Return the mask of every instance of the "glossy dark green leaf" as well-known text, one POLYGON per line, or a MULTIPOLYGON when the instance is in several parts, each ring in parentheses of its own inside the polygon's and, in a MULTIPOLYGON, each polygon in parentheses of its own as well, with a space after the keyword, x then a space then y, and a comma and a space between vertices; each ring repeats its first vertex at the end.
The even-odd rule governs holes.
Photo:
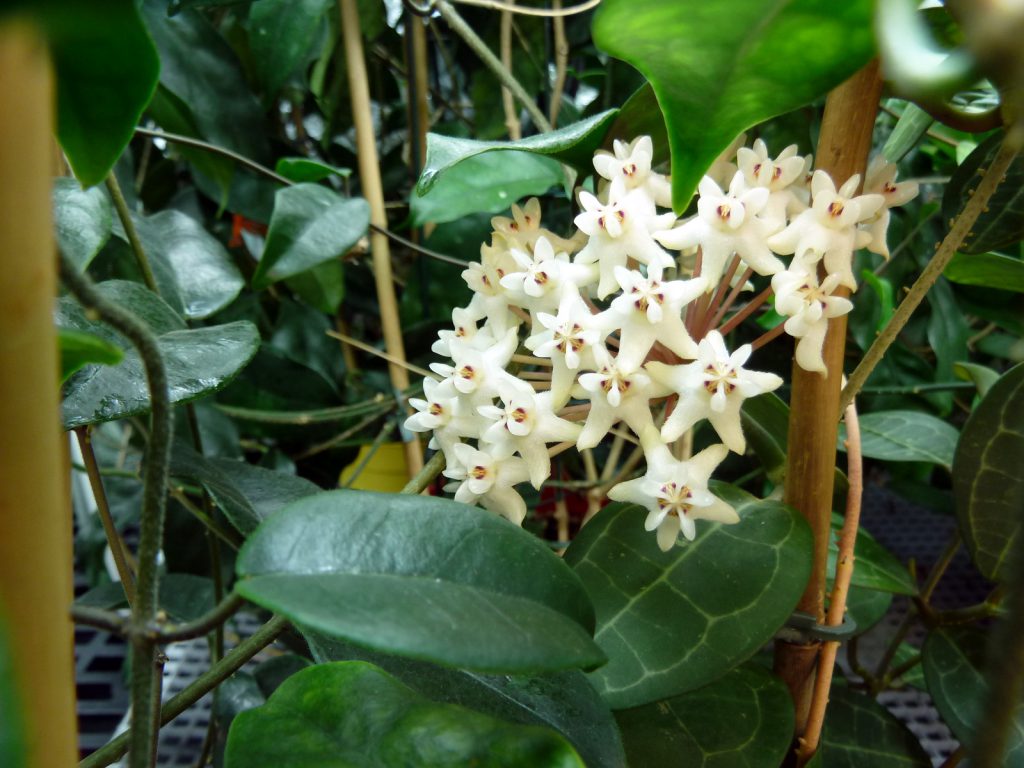
POLYGON ((421 194, 414 192, 410 199, 410 209, 415 224, 449 222, 477 212, 496 213, 502 212, 521 199, 533 195, 541 195, 564 180, 559 162, 543 155, 517 151, 511 152, 473 153, 430 181, 428 190, 421 194))
MULTIPOLYGON (((1009 167, 1003 181, 992 196, 985 210, 979 216, 959 250, 966 254, 983 254, 1016 244, 1024 237, 1024 159, 1018 156, 1009 167)), ((943 196, 942 215, 947 229, 981 181, 983 169, 988 168, 995 156, 1002 141, 1003 133, 999 131, 978 146, 954 172, 943 196)))
MULTIPOLYGON (((953 367, 955 362, 965 359, 968 355, 967 341, 971 333, 963 312, 959 306, 950 283, 940 277, 928 292, 927 299, 931 309, 927 326, 927 337, 929 344, 935 355, 935 380, 940 381, 950 381, 953 377, 953 367)), ((942 393, 942 412, 946 414, 952 407, 952 392, 942 393)))
POLYGON ((89 364, 117 365, 123 358, 123 349, 93 334, 69 329, 60 329, 58 335, 61 364, 60 383, 64 383, 72 374, 89 364))
POLYGON ((90 3, 66 2, 47 3, 43 8, 31 10, 41 15, 53 56, 57 88, 57 136, 75 174, 84 186, 90 187, 103 180, 128 144, 157 83, 160 65, 156 50, 132 0, 96 0, 90 3))
MULTIPOLYGON (((986 667, 985 658, 989 632, 975 626, 941 628, 930 633, 923 648, 923 667, 928 689, 943 720, 962 744, 971 745, 977 725, 984 713, 988 690, 985 674, 986 667)), ((1005 768, 1019 768, 1024 765, 1024 702, 1018 702, 1008 736, 1005 755, 1001 765, 1005 768)))
MULTIPOLYGON (((230 382, 249 361, 259 347, 259 335, 254 325, 245 321, 190 330, 182 329, 183 323, 165 303, 142 286, 121 281, 111 281, 98 287, 109 298, 129 308, 156 332, 167 369, 171 399, 176 403, 188 402, 217 391, 230 382)), ((66 429, 143 413, 149 409, 149 396, 142 363, 131 344, 102 324, 88 319, 80 307, 70 299, 63 299, 58 304, 57 321, 58 327, 89 332, 110 340, 125 349, 124 361, 114 367, 95 367, 82 370, 68 382, 62 409, 64 425, 66 429)))
POLYGON ((310 50, 322 32, 322 23, 327 11, 332 5, 332 0, 258 0, 249 7, 249 41, 256 73, 267 95, 272 97, 309 56, 310 50))
POLYGON ((629 97, 619 110, 606 135, 603 147, 611 151, 614 140, 629 142, 638 137, 646 135, 651 137, 654 151, 652 165, 657 166, 670 160, 669 141, 665 126, 665 121, 650 83, 646 83, 629 97))
POLYGON ((636 766, 684 766, 696 768, 756 768, 780 765, 789 749, 794 720, 792 701, 785 686, 766 670, 753 663, 733 670, 706 686, 675 697, 631 709, 616 711, 630 763, 636 766))
POLYGON ((54 181, 52 197, 57 244, 60 252, 80 270, 85 270, 110 236, 112 221, 111 205, 104 189, 99 187, 83 190, 75 179, 59 178, 54 181))
POLYGON ((857 634, 862 634, 878 623, 887 613, 893 601, 893 593, 858 587, 851 586, 848 594, 846 607, 848 616, 855 622, 857 634))
POLYGON ((439 702, 459 705, 513 723, 551 727, 568 739, 589 768, 622 768, 626 760, 615 719, 583 673, 576 670, 534 676, 486 675, 372 652, 308 631, 306 637, 317 662, 352 660, 365 661, 380 667, 426 697, 439 702))
POLYGON ((979 569, 988 579, 1002 578, 1006 557, 1019 543, 1024 505, 1024 425, 1024 364, 1018 364, 1002 376, 990 389, 972 413, 964 427, 953 464, 953 483, 957 514, 965 543, 979 569))
POLYGON ((792 110, 818 98, 852 74, 874 55, 871 1, 863 0, 836 4, 827 0, 696 0, 640 4, 627 0, 605 0, 594 15, 593 39, 600 48, 634 66, 650 80, 664 115, 672 151, 673 203, 678 211, 685 208, 705 171, 741 132, 767 119, 792 110))
POLYGON ((306 271, 320 264, 345 254, 366 233, 369 222, 369 206, 363 198, 344 198, 325 187, 314 184, 300 184, 281 189, 276 193, 274 207, 264 249, 253 278, 254 288, 261 288, 271 283, 306 271))
MULTIPOLYGON (((222 309, 235 299, 244 285, 244 280, 224 246, 194 219, 180 211, 166 210, 149 217, 133 216, 138 235, 151 265, 162 297, 175 309, 188 319, 203 319, 222 309)), ((124 239, 123 229, 118 222, 114 230, 124 239)))
POLYGON ((273 515, 252 534, 239 555, 237 591, 248 599, 287 616, 301 626, 379 651, 482 671, 533 672, 596 666, 604 658, 588 634, 593 625, 593 610, 582 585, 569 568, 538 539, 490 513, 443 499, 340 490, 303 499, 273 515))
MULTIPOLYGON (((919 591, 908 570, 892 553, 874 539, 863 527, 858 527, 854 553, 855 558, 851 584, 855 586, 905 595, 916 595, 919 591)), ((832 525, 834 534, 830 539, 828 564, 829 572, 834 574, 838 554, 837 539, 844 520, 839 514, 833 514, 832 525)))
POLYGON ((287 679, 298 672, 312 665, 310 661, 304 657, 291 653, 278 656, 274 656, 259 663, 253 671, 253 675, 263 695, 268 697, 287 679))
POLYGON ((875 700, 863 694, 852 691, 842 685, 832 684, 820 750, 823 768, 928 768, 933 764, 915 736, 894 716, 875 700))
POLYGON ((894 669, 913 660, 919 662, 894 680, 894 685, 901 686, 910 686, 926 692, 927 688, 920 649, 906 642, 901 642, 893 656, 892 667, 894 669))
POLYGON ((714 489, 736 508, 741 522, 731 525, 699 523, 697 538, 662 553, 653 534, 644 530, 645 508, 617 503, 604 508, 578 535, 564 556, 584 582, 597 612, 597 642, 609 657, 609 663, 592 674, 591 680, 613 708, 638 706, 703 686, 753 655, 785 623, 805 587, 810 568, 810 532, 805 522, 795 511, 775 502, 760 501, 724 486, 714 489))
POLYGON ((286 505, 299 499, 317 493, 321 490, 316 484, 295 475, 275 471, 233 459, 202 456, 183 443, 177 442, 172 455, 171 474, 201 484, 237 530, 245 536, 253 532, 262 521, 286 505))
POLYGON ((211 8, 231 6, 251 2, 251 0, 168 0, 167 7, 167 12, 169 16, 175 15, 183 10, 194 8, 211 8))
POLYGON ((296 294, 296 296, 311 307, 323 314, 335 316, 345 297, 344 266, 341 261, 332 260, 319 264, 312 268, 285 279, 285 285, 296 294))
POLYGON ((9 768, 25 768, 28 764, 28 755, 23 714, 25 710, 20 701, 15 673, 16 663, 14 659, 6 623, 0 611, 0 763, 9 768))
POLYGON ((980 286, 1009 291, 1024 292, 1024 260, 996 253, 981 253, 969 254, 957 253, 947 266, 943 273, 948 280, 959 284, 980 286))
MULTIPOLYGON (((168 573, 161 576, 159 588, 158 606, 174 621, 183 623, 197 619, 214 607, 214 589, 212 579, 185 573, 168 573)), ((74 601, 76 605, 111 610, 127 607, 124 590, 120 582, 106 582, 84 593, 74 601)))
POLYGON ((262 707, 239 714, 232 725, 225 754, 225 768, 278 768, 285 765, 354 768, 365 766, 433 766, 437 768, 459 768, 470 765, 482 768, 583 768, 583 763, 567 741, 552 731, 534 726, 514 725, 455 705, 434 703, 373 665, 362 662, 339 662, 314 666, 288 678, 262 707))
MULTIPOLYGON (((427 133, 427 157, 414 194, 421 196, 427 195, 431 189, 444 175, 469 158, 485 153, 501 150, 514 150, 552 157, 556 160, 583 170, 591 169, 593 152, 600 147, 606 132, 616 114, 615 110, 609 110, 582 121, 555 130, 516 141, 484 141, 427 133)), ((515 161, 506 157, 501 164, 511 165, 515 161)))
POLYGON ((275 172, 297 183, 308 182, 318 182, 333 176, 348 177, 352 174, 350 169, 338 167, 312 159, 301 157, 284 157, 277 160, 275 172))
MULTIPOLYGON (((912 461, 936 463, 948 469, 953 465, 953 456, 959 435, 955 427, 936 417, 922 412, 908 411, 885 411, 860 415, 860 424, 863 456, 871 458, 892 461, 912 461)), ((845 450, 845 428, 841 424, 839 439, 839 450, 845 450)))

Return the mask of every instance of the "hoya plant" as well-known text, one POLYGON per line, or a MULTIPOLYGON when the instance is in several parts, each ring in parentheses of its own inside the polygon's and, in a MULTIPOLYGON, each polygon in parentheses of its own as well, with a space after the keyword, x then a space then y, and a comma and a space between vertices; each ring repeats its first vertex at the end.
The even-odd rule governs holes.
POLYGON ((1024 323, 1022 317, 1024 13, 1012 4, 718 0, 590 0, 578 4, 469 0, 107 0, 89 4, 49 0, 0 10, 0 254, 0 383, 4 440, 0 441, 0 764, 57 767, 76 761, 71 645, 75 624, 124 637, 131 726, 80 760, 81 767, 157 765, 162 727, 213 693, 212 713, 196 766, 845 766, 1024 766, 1024 565, 1018 540, 1024 501, 1024 323), (909 688, 925 693, 959 747, 937 756, 885 704, 889 690, 909 688), (915 542, 949 531, 925 559, 892 550, 860 524, 862 507, 913 503, 914 516, 886 520, 915 542), (185 641, 209 646, 209 669, 182 691, 162 690, 167 646, 185 641), (945 585, 967 573, 984 594, 951 604, 945 585), (259 629, 237 636, 239 611, 259 618, 259 629))

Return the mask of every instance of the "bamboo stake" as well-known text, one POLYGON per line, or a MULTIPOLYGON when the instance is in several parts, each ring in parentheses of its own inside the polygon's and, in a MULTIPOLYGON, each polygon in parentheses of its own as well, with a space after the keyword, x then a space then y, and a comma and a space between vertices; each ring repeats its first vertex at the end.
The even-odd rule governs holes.
POLYGON ((6 619, 13 668, 26 730, 27 765, 33 768, 51 768, 74 765, 77 753, 72 624, 66 612, 72 600, 72 551, 65 439, 60 431, 57 346, 52 314, 56 283, 50 186, 53 163, 53 85, 47 49, 36 30, 24 22, 7 21, 0 25, 0 172, 0 257, 3 261, 3 277, 0 281, 0 422, 5 430, 0 443, 0 516, 5 528, 0 540, 0 611, 6 619))
MULTIPOLYGON (((371 223, 386 229, 387 221, 375 137, 373 129, 370 96, 356 0, 339 0, 343 43, 345 51, 351 98, 353 118, 355 124, 360 178, 363 194, 371 207, 371 223)), ((387 237, 374 229, 370 236, 374 275, 386 349, 389 355, 399 360, 406 360, 397 303, 393 288, 390 251, 387 237)), ((424 466, 419 441, 414 436, 404 443, 407 471, 411 478, 424 466)), ((399 393, 409 387, 408 374, 402 365, 389 362, 390 379, 393 386, 399 393)))
MULTIPOLYGON (((814 615, 820 623, 824 620, 824 598, 839 414, 839 394, 842 380, 847 318, 843 316, 830 320, 822 352, 828 375, 805 371, 793 363, 790 421, 784 499, 808 520, 812 530, 814 544, 812 574, 797 609, 814 615)), ((818 167, 828 172, 838 186, 855 174, 865 170, 881 88, 877 59, 829 93, 817 150, 818 167)), ((802 645, 781 641, 776 645, 775 671, 789 687, 796 709, 796 736, 802 736, 806 728, 820 643, 802 645)))
MULTIPOLYGON (((508 71, 512 73, 512 12, 508 10, 503 10, 500 17, 500 53, 502 66, 508 71)), ((513 93, 507 86, 502 85, 502 101, 505 118, 506 127, 508 131, 510 140, 516 141, 522 138, 521 128, 518 113, 516 109, 513 93)), ((514 4, 514 0, 509 0, 510 4, 514 4)))

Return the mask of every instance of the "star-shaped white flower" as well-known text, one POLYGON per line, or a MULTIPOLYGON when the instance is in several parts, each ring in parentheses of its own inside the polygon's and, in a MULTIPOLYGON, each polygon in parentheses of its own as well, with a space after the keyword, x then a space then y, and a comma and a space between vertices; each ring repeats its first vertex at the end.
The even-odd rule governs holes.
POLYGON ((697 346, 686 329, 682 317, 683 308, 706 291, 707 281, 703 276, 689 280, 663 281, 643 276, 639 271, 616 267, 615 280, 624 288, 622 294, 614 299, 609 308, 597 316, 597 325, 607 334, 619 328, 619 348, 618 365, 624 369, 638 369, 657 340, 680 357, 690 359, 696 358, 697 346))
POLYGON ((496 341, 492 326, 486 325, 482 328, 478 328, 478 323, 483 317, 475 306, 471 305, 465 308, 454 308, 452 315, 453 330, 439 330, 438 339, 432 345, 431 349, 434 353, 447 357, 452 357, 452 345, 467 345, 476 349, 485 349, 493 345, 496 341))
POLYGON ((858 224, 871 218, 883 204, 885 198, 877 193, 854 196, 860 180, 860 175, 854 175, 837 190, 830 176, 822 170, 817 170, 811 179, 812 207, 802 212, 784 230, 768 238, 768 246, 778 254, 794 254, 810 272, 819 261, 824 260, 825 269, 830 274, 839 274, 840 283, 855 291, 857 286, 852 270, 852 259, 854 251, 870 242, 870 235, 857 229, 858 224))
POLYGON ((529 388, 505 370, 518 343, 517 330, 512 328, 492 346, 484 350, 478 350, 468 346, 456 346, 453 350, 453 364, 432 363, 429 368, 443 378, 436 390, 441 397, 463 396, 465 402, 475 409, 479 405, 490 404, 503 387, 529 388))
POLYGON ((511 248, 531 251, 539 237, 546 237, 557 250, 571 253, 578 249, 573 241, 559 237, 541 226, 541 210, 540 201, 535 197, 529 199, 522 209, 514 203, 511 207, 512 217, 497 216, 492 218, 491 222, 495 234, 511 248))
POLYGON ((407 418, 404 424, 406 429, 416 432, 433 432, 432 447, 439 447, 447 452, 462 437, 479 437, 482 427, 487 425, 478 414, 469 412, 456 395, 445 396, 439 391, 440 383, 432 378, 425 378, 423 384, 425 398, 409 398, 409 404, 415 408, 417 412, 407 418))
POLYGON ((664 245, 681 250, 700 245, 702 250, 701 275, 707 278, 709 289, 717 286, 727 263, 734 253, 759 274, 768 275, 784 269, 784 264, 772 254, 764 240, 778 229, 778 223, 766 221, 758 216, 767 204, 770 193, 766 187, 747 188, 742 173, 738 172, 733 178, 727 196, 710 177, 705 176, 699 184, 698 214, 676 229, 656 233, 654 238, 664 245))
POLYGON ((740 410, 744 399, 777 389, 784 381, 777 375, 766 372, 749 371, 742 367, 752 352, 751 345, 743 345, 730 354, 719 331, 711 331, 699 344, 697 360, 687 365, 670 366, 657 362, 648 363, 646 368, 652 379, 668 387, 679 396, 674 409, 662 428, 660 437, 666 442, 673 442, 701 419, 707 418, 725 445, 732 451, 743 454, 746 446, 740 418, 740 410))
POLYGON ((596 280, 597 270, 593 265, 571 263, 567 253, 555 251, 546 237, 537 238, 532 255, 521 250, 513 250, 512 255, 517 265, 517 270, 501 277, 501 285, 507 292, 507 296, 512 303, 535 312, 556 310, 563 292, 569 284, 577 288, 586 287, 596 280))
POLYGON ((799 268, 779 273, 772 278, 772 287, 775 294, 775 308, 780 314, 788 316, 784 326, 786 333, 797 339, 795 358, 802 369, 828 374, 822 356, 822 349, 830 318, 841 316, 851 311, 853 305, 848 299, 832 295, 841 282, 839 274, 830 274, 819 284, 814 272, 802 272, 799 268))
POLYGON ((739 148, 744 146, 747 137, 746 133, 742 133, 719 155, 711 165, 705 175, 709 176, 721 187, 727 186, 737 171, 736 159, 739 148))
POLYGON ((641 505, 649 510, 644 525, 647 531, 657 530, 657 542, 661 550, 668 551, 675 545, 680 531, 687 540, 694 540, 696 533, 695 520, 702 519, 727 523, 739 523, 739 518, 734 508, 711 493, 707 487, 711 473, 729 452, 725 445, 713 445, 686 461, 676 460, 664 444, 649 450, 647 457, 648 464, 645 476, 615 485, 608 493, 610 499, 641 505))
POLYGON ((918 183, 913 181, 896 183, 897 166, 886 161, 880 154, 872 160, 867 171, 864 188, 866 193, 874 193, 883 195, 884 202, 873 218, 863 224, 872 238, 864 247, 888 259, 889 253, 886 236, 891 215, 890 209, 904 204, 918 195, 919 189, 918 183))
POLYGON ((582 366, 595 367, 592 349, 602 338, 595 317, 576 289, 570 285, 564 292, 556 316, 538 311, 536 320, 544 329, 528 337, 523 344, 537 356, 552 359, 552 377, 551 390, 556 407, 560 407, 569 399, 571 388, 575 381, 576 371, 582 366))
POLYGON ((455 489, 455 500, 467 504, 478 504, 520 526, 527 515, 525 502, 513 486, 527 480, 529 476, 525 461, 521 458, 478 449, 458 442, 445 452, 446 468, 442 474, 458 482, 446 486, 446 490, 455 489))
POLYGON ((610 197, 618 199, 634 189, 643 189, 653 204, 667 208, 671 208, 671 186, 668 178, 651 170, 653 155, 653 144, 650 136, 640 136, 628 144, 618 140, 613 141, 613 154, 600 149, 593 158, 593 165, 598 174, 611 182, 610 189, 610 197))
POLYGON ((653 428, 653 419, 650 408, 650 398, 668 394, 667 389, 655 385, 647 374, 641 369, 621 367, 602 345, 594 348, 598 370, 580 375, 578 380, 580 388, 590 400, 591 408, 583 429, 577 440, 577 448, 581 450, 597 446, 619 419, 623 421, 637 434, 643 434, 648 427, 653 428))
POLYGON ((763 140, 755 139, 752 149, 740 148, 737 153, 737 164, 749 187, 766 187, 770 193, 769 201, 760 215, 775 226, 777 231, 785 226, 787 212, 792 211, 798 212, 805 207, 798 199, 790 188, 793 184, 802 180, 805 166, 805 158, 796 155, 798 145, 794 144, 787 147, 774 159, 769 156, 767 147, 763 140))

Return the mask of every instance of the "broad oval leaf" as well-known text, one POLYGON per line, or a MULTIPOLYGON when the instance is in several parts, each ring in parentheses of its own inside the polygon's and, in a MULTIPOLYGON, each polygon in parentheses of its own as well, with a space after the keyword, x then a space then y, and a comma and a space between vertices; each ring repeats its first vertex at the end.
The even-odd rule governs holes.
POLYGON ((283 157, 278 159, 275 168, 276 173, 287 178, 296 183, 309 182, 318 182, 335 175, 345 178, 351 176, 351 169, 338 167, 316 160, 304 157, 283 157))
POLYGON ((344 198, 325 187, 314 184, 300 184, 281 189, 276 194, 265 246, 253 278, 253 286, 258 289, 277 281, 306 271, 322 263, 341 256, 351 249, 366 232, 369 224, 369 206, 363 198, 344 198))
POLYGON ((844 685, 834 683, 830 692, 819 753, 822 767, 829 768, 836 766, 855 766, 859 768, 929 768, 933 763, 914 735, 893 715, 875 700, 863 694, 851 691, 844 685))
POLYGON ((85 270, 110 236, 112 224, 111 205, 105 191, 100 186, 84 190, 74 178, 57 178, 54 183, 52 196, 57 244, 60 251, 80 270, 85 270))
POLYGON ((588 634, 593 625, 593 610, 580 580, 541 540, 490 513, 445 499, 354 491, 337 491, 304 498, 269 518, 253 533, 239 554, 237 591, 250 600, 290 617, 301 626, 380 651, 483 671, 532 672, 595 666, 605 659, 588 634))
POLYGON ((1024 259, 995 253, 977 253, 973 255, 958 253, 953 258, 942 273, 947 279, 958 284, 982 286, 988 288, 1024 293, 1024 259))
POLYGON ((518 151, 513 152, 473 154, 430 184, 429 191, 422 194, 413 194, 410 200, 410 210, 415 224, 449 222, 477 212, 497 213, 508 209, 510 205, 527 196, 543 194, 564 179, 559 163, 547 157, 518 151))
POLYGON ((433 702, 371 664, 355 661, 315 665, 288 678, 270 697, 265 705, 237 714, 230 729, 225 754, 225 768, 276 768, 287 765, 319 766, 343 768, 362 766, 428 766, 454 768, 470 765, 482 768, 584 768, 584 764, 569 744, 555 732, 534 726, 514 725, 458 706, 433 702))
POLYGON ((72 374, 89 364, 117 365, 123 358, 123 350, 118 346, 94 334, 67 329, 60 329, 58 335, 61 366, 60 382, 63 384, 72 374))
POLYGON ((871 0, 855 0, 837 5, 829 0, 672 0, 639 4, 630 0, 604 0, 594 15, 593 38, 600 48, 636 67, 651 82, 665 117, 672 153, 673 204, 677 211, 684 209, 706 170, 740 133, 758 123, 813 101, 854 73, 872 57, 874 50, 871 0))
MULTIPOLYGON (((880 591, 861 587, 851 586, 847 598, 846 608, 847 614, 855 623, 857 635, 862 634, 870 629, 880 621, 887 613, 893 601, 893 593, 880 591)), ((832 585, 830 581, 829 586, 830 591, 832 585)))
MULTIPOLYGON (((980 215, 958 250, 967 254, 982 254, 1016 244, 1024 237, 1024 159, 1018 156, 1009 167, 1003 181, 996 189, 984 211, 980 215)), ((948 229, 950 221, 958 215, 982 179, 982 171, 989 167, 999 149, 1004 134, 1001 130, 976 147, 953 174, 943 196, 942 215, 948 229)))
MULTIPOLYGON (((983 716, 988 693, 988 686, 984 673, 988 634, 978 626, 941 628, 930 633, 923 648, 923 668, 927 687, 942 718, 959 741, 969 747, 973 742, 976 725, 983 716)), ((1005 768, 1018 768, 1024 765, 1024 702, 1018 702, 1014 712, 1013 727, 1009 728, 1006 749, 1002 763, 1005 768)))
POLYGON ((509 722, 550 727, 568 739, 589 768, 624 768, 626 759, 615 718, 583 673, 575 670, 531 676, 491 675, 443 667, 433 664, 372 652, 316 633, 306 632, 305 636, 317 663, 350 660, 366 661, 380 667, 419 693, 435 701, 460 705, 509 722))
MULTIPOLYGON (((918 593, 917 585, 911 577, 908 569, 888 550, 874 539, 863 527, 859 527, 855 543, 854 556, 854 566, 851 582, 853 586, 905 595, 914 595, 918 593)), ((838 551, 837 540, 844 518, 834 513, 832 523, 833 533, 829 543, 828 564, 829 573, 834 575, 838 551)))
POLYGON ((706 686, 672 698, 615 713, 621 728, 630 764, 637 766, 686 766, 690 768, 720 768, 724 766, 773 768, 780 765, 789 749, 794 722, 792 701, 785 686, 765 669, 752 663, 733 670, 706 686))
MULTIPOLYGON (((861 450, 865 457, 890 461, 917 461, 938 464, 948 469, 952 468, 954 454, 959 436, 954 427, 932 415, 913 411, 886 411, 866 414, 859 416, 862 443, 861 450)), ((840 425, 839 448, 845 451, 845 425, 840 425)))
MULTIPOLYGON (((515 150, 548 156, 579 169, 590 169, 593 153, 600 147, 608 128, 616 114, 616 110, 609 110, 584 120, 555 130, 516 141, 484 141, 427 133, 427 155, 421 175, 416 186, 416 195, 425 196, 443 175, 469 158, 488 152, 503 150, 515 150)), ((502 162, 510 162, 506 157, 502 162)))
POLYGON ((983 575, 992 580, 1002 579, 1006 557, 1019 542, 1024 504, 1024 428, 1024 364, 1019 364, 1002 376, 990 389, 972 413, 964 427, 953 464, 953 485, 960 531, 976 565, 983 575))
POLYGON ((326 12, 332 5, 331 0, 262 0, 251 5, 249 12, 249 41, 254 69, 264 87, 266 97, 272 98, 307 59, 314 44, 321 35, 326 12))
POLYGON ((645 509, 635 505, 613 504, 602 510, 579 534, 564 556, 585 583, 597 612, 597 642, 609 657, 609 663, 592 674, 592 681, 613 708, 637 706, 703 686, 753 655, 785 622, 802 594, 810 572, 811 545, 809 528, 801 516, 785 506, 733 492, 726 498, 738 510, 739 524, 701 526, 696 540, 661 553, 652 534, 644 530, 645 509))

